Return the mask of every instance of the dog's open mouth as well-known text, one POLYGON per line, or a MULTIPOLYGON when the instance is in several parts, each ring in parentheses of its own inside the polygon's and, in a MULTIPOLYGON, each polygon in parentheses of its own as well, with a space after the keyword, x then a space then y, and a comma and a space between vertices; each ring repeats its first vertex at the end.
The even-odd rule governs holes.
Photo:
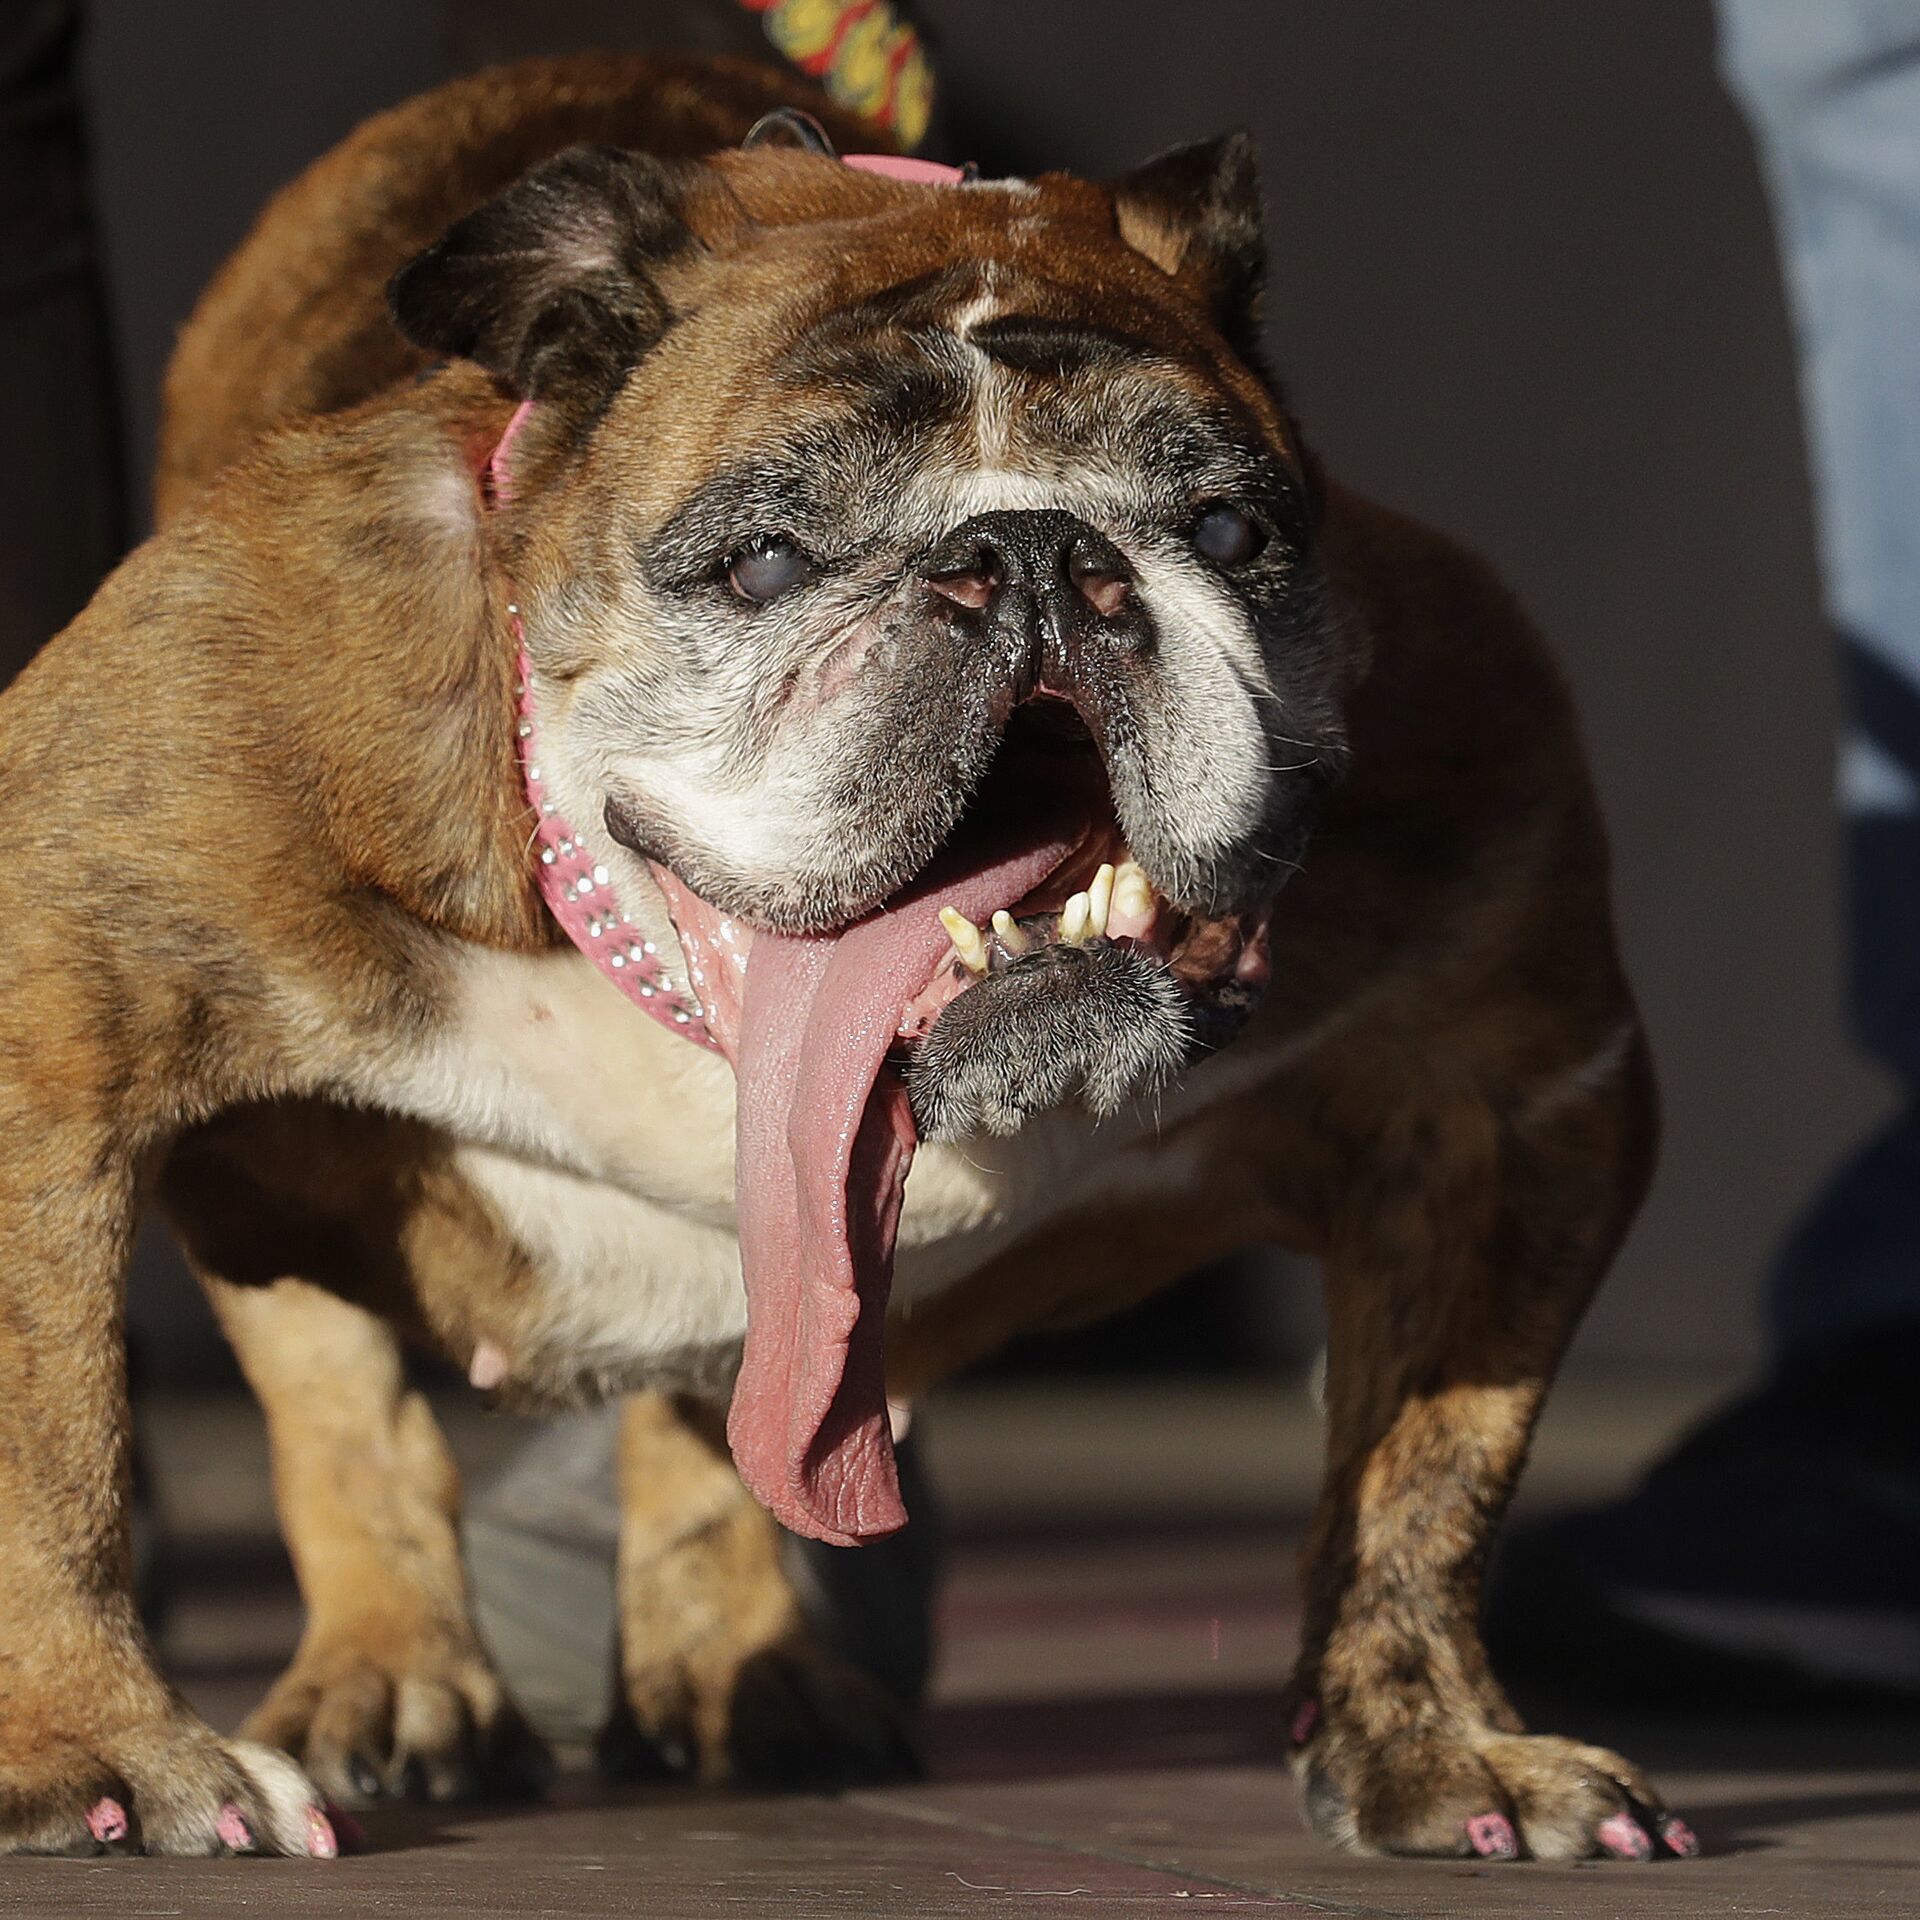
POLYGON ((1131 858, 1113 810, 1101 762, 1071 706, 1047 699, 1020 710, 989 776, 940 854, 878 910, 833 933, 747 932, 657 868, 709 1027, 734 1062, 738 1084, 736 1199, 749 1324, 728 1427, 736 1461, 749 1487, 787 1527, 841 1545, 881 1536, 904 1524, 884 1395, 884 1326, 903 1185, 919 1138, 985 1127, 1010 1132, 1027 1113, 1078 1095, 1100 1112, 1130 1087, 1112 1063, 1147 1034, 1161 1050, 1140 1068, 1149 1080, 1232 1035, 1254 1003, 1267 975, 1265 915, 1211 921, 1175 911, 1131 858), (1039 1098, 1022 1089, 1042 1073, 1050 1075, 1039 1098))

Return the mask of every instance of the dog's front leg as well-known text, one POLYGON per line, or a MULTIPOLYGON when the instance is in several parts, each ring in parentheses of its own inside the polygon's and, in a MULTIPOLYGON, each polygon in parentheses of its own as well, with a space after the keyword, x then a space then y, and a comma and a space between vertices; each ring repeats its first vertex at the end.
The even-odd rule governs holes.
POLYGON ((783 1532, 746 1490, 725 1447, 724 1412, 654 1394, 639 1394, 625 1408, 618 1456, 622 1517, 618 1587, 621 1698, 601 1744, 604 1762, 617 1774, 686 1773, 705 1781, 807 1789, 877 1782, 917 1771, 905 1710, 878 1682, 827 1647, 810 1629, 783 1560, 783 1532))
POLYGON ((60 1029, 57 1012, 39 1005, 31 1050, 0 1048, 0 1210, 0 1852, 92 1852, 112 1848, 171 1855, 247 1851, 331 1855, 338 1847, 315 1788, 286 1756, 248 1741, 219 1739, 158 1675, 130 1595, 129 1426, 124 1370, 123 1283, 134 1214, 134 1168, 88 1070, 99 1062, 88 1028, 60 1029))
POLYGON ((1288 1718, 1311 1824, 1333 1843, 1359 1851, 1553 1858, 1691 1851, 1691 1835, 1668 1817, 1647 1778, 1616 1754, 1568 1740, 1528 1736, 1488 1668, 1478 1629, 1481 1574, 1491 1538, 1518 1473, 1541 1400, 1579 1315, 1638 1201, 1652 1130, 1650 1085, 1637 1040, 1614 1086, 1599 1094, 1551 1082, 1497 1110, 1476 1098, 1407 1111, 1366 1140, 1326 1254, 1329 1343, 1327 1479, 1305 1556, 1309 1615, 1288 1718))
POLYGON ((229 1284, 202 1273, 203 1283, 267 1416, 278 1508, 308 1614, 295 1659, 245 1725, 249 1737, 295 1754, 331 1795, 355 1805, 397 1796, 440 1800, 537 1793, 551 1773, 548 1750, 511 1702, 474 1629, 459 1535, 460 1491, 456 1466, 425 1398, 407 1387, 397 1341, 386 1323, 328 1290, 290 1277, 264 1287, 229 1284))

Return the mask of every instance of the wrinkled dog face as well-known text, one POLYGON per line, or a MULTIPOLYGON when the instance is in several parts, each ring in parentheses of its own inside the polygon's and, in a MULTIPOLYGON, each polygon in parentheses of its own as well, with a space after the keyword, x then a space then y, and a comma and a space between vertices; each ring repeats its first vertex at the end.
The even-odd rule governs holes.
MULTIPOLYGON (((1006 978, 1031 1000, 1040 960, 1106 942, 1187 988, 1192 1012, 1137 977, 1112 1014, 1131 1032, 1162 1000, 1173 1011, 1161 1053, 1211 1041, 1206 1020, 1258 984, 1266 905, 1303 852, 1318 790, 1342 752, 1338 699, 1350 674, 1316 567, 1306 483, 1269 394, 1248 366, 1260 265, 1257 196, 1244 142, 1178 153, 1108 190, 1066 180, 906 187, 797 153, 730 154, 699 168, 582 149, 551 163, 466 222, 396 281, 396 310, 416 340, 479 359, 537 404, 526 428, 519 584, 543 700, 543 742, 577 821, 602 818, 612 839, 670 870, 710 909, 781 932, 836 930, 890 901, 939 859, 963 873, 1030 825, 1072 849, 988 923, 955 931, 953 973, 910 1008, 902 1032, 927 1034, 964 987, 1006 978)), ((999 1089, 933 1129, 990 1124, 999 1089)))
POLYGON ((1103 756, 1126 840, 1163 893, 1185 907, 1216 912, 1248 909, 1298 851, 1311 765, 1324 745, 1330 717, 1300 673, 1314 609, 1297 482, 1211 395, 1193 392, 1147 343, 1034 316, 1018 285, 970 265, 821 320, 771 373, 775 391, 794 395, 793 425, 735 459, 646 537, 615 606, 595 611, 648 642, 628 672, 605 678, 579 717, 602 741, 611 819, 620 837, 673 865, 697 891, 748 919, 794 929, 835 926, 875 906, 926 866, 982 784, 1016 706, 1044 689, 1071 701, 1103 756), (839 389, 823 414, 812 395, 839 389))

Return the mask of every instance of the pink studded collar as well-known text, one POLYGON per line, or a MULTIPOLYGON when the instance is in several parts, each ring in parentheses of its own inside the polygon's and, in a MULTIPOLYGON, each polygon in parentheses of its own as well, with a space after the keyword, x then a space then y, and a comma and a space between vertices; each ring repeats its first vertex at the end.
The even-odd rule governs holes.
MULTIPOLYGON (((539 756, 539 737, 523 614, 515 599, 506 607, 517 654, 517 749, 524 790, 536 822, 531 851, 537 856, 536 877, 545 905, 569 940, 636 1006, 676 1032, 709 1048, 718 1048, 700 1005, 673 987, 655 948, 620 905, 607 867, 548 797, 539 756)), ((508 456, 534 404, 528 400, 517 407, 485 468, 486 491, 492 505, 505 505, 513 495, 508 456)))
MULTIPOLYGON (((539 737, 522 611, 515 599, 506 608, 517 653, 517 751, 524 789, 537 824, 531 850, 537 855, 536 878, 547 908, 569 939, 633 1004, 675 1032, 710 1049, 721 1050, 702 1005, 673 986, 655 948, 620 905, 606 865, 547 796, 538 747, 539 737)), ((858 154, 843 157, 846 166, 917 184, 955 184, 965 177, 961 169, 900 156, 858 154)), ((534 405, 525 400, 515 410, 484 466, 484 490, 491 506, 502 506, 512 501, 511 450, 534 405)))

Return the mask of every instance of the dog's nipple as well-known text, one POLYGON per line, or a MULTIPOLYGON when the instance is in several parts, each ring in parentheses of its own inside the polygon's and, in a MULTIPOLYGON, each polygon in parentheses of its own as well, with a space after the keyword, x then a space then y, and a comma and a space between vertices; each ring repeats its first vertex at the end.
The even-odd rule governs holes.
POLYGON ((482 1341, 474 1348, 469 1369, 470 1384, 479 1391, 493 1391, 503 1384, 510 1372, 510 1360, 506 1351, 492 1341, 482 1341))

